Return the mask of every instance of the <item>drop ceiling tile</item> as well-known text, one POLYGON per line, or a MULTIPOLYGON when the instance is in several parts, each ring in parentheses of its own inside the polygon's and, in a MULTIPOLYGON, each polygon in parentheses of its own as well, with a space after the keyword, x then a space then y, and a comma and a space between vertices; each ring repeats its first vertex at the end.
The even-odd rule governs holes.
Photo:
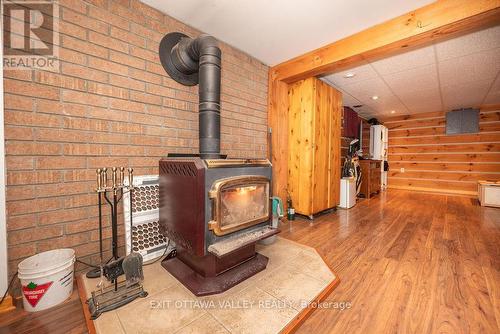
POLYGON ((343 86, 340 88, 363 103, 366 104, 372 100, 372 96, 377 96, 381 99, 386 99, 392 97, 392 93, 383 80, 379 77, 372 79, 363 81, 343 86))
POLYGON ((367 62, 365 64, 343 71, 326 76, 324 78, 339 87, 343 87, 343 86, 375 78, 377 77, 377 73, 373 69, 367 62), (348 73, 352 73, 356 76, 349 78, 343 77, 348 73))
POLYGON ((492 83, 493 79, 461 84, 442 86, 442 93, 444 106, 444 110, 448 110, 460 108, 476 107, 481 105, 492 83))
POLYGON ((435 63, 435 57, 434 50, 432 46, 427 47, 419 48, 394 56, 373 62, 371 64, 380 75, 385 75, 402 71, 435 63))
POLYGON ((461 57, 451 59, 438 63, 439 76, 441 84, 444 86, 462 84, 470 82, 481 81, 494 78, 500 69, 500 49, 495 49, 493 50, 485 51, 472 54, 461 57))
POLYGON ((500 47, 500 25, 475 32, 435 44, 438 61, 441 61, 474 53, 494 49, 500 47))
POLYGON ((425 89, 433 89, 437 91, 439 90, 439 84, 437 72, 437 68, 435 64, 432 64, 424 66, 382 76, 384 80, 395 94, 398 95, 420 90, 425 89))
POLYGON ((401 102, 398 98, 393 95, 390 96, 382 99, 380 99, 375 101, 370 101, 367 105, 374 110, 380 113, 389 112, 393 110, 397 111, 398 112, 408 112, 408 109, 401 102))
POLYGON ((398 96, 410 112, 418 112, 423 110, 432 111, 437 111, 442 110, 442 106, 440 94, 439 90, 436 86, 436 88, 426 89, 417 91, 407 92, 398 96))

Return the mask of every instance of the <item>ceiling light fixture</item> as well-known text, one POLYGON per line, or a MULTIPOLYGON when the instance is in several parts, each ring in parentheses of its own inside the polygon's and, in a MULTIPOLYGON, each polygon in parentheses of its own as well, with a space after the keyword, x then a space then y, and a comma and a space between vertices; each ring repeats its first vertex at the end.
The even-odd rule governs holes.
POLYGON ((393 114, 397 112, 395 110, 391 110, 391 114, 393 114))
POLYGON ((349 73, 344 74, 344 78, 353 78, 356 74, 351 72, 347 72, 349 73))
POLYGON ((376 95, 375 95, 371 97, 373 100, 377 100, 380 98, 376 95))

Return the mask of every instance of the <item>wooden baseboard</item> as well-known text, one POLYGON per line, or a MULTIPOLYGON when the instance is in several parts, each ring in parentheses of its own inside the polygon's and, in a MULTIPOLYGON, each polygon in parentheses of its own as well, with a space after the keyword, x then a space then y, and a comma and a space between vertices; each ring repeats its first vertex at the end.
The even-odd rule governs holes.
POLYGON ((4 300, 0 305, 0 314, 15 310, 16 308, 14 304, 14 300, 12 296, 8 294, 7 294, 4 300))
POLYGON ((423 192, 439 194, 448 195, 453 195, 462 196, 473 197, 477 198, 477 193, 476 191, 472 191, 450 190, 446 190, 433 188, 417 187, 402 186, 398 186, 390 185, 389 183, 388 188, 391 189, 407 190, 410 191, 423 192))
POLYGON ((87 297, 85 292, 83 280, 82 275, 78 275, 76 280, 77 282, 78 292, 82 306, 83 311, 86 324, 89 334, 96 334, 96 330, 94 325, 93 320, 90 319, 90 313, 88 307, 87 301, 87 297))

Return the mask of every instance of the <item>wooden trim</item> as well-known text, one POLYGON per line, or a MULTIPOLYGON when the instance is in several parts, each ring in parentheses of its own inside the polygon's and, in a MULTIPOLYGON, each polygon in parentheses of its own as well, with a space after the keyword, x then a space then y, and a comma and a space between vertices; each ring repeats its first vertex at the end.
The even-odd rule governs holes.
MULTIPOLYGON (((313 247, 299 243, 293 240, 283 237, 285 239, 289 242, 291 242, 301 246, 306 246, 306 247, 314 249, 333 274, 335 275, 335 279, 316 296, 310 303, 316 306, 328 297, 333 290, 339 285, 341 281, 339 277, 331 267, 328 263, 323 255, 321 254, 313 247)), ((295 332, 302 324, 312 313, 317 307, 310 305, 305 308, 290 322, 286 326, 280 333, 283 334, 290 334, 295 332)))
POLYGON ((9 312, 10 311, 15 310, 16 308, 14 304, 14 300, 12 296, 9 294, 7 294, 5 298, 1 304, 0 305, 0 314, 9 312))
POLYGON ((425 45, 494 24, 500 21, 500 0, 440 0, 433 3, 370 28, 275 66, 269 70, 268 100, 268 119, 269 125, 272 129, 272 150, 271 155, 273 166, 273 188, 276 195, 286 199, 287 193, 288 147, 288 84, 308 77, 327 74, 340 69, 354 66, 363 61, 376 59, 392 55, 411 48, 425 45))
POLYGON ((337 275, 336 278, 319 294, 311 301, 310 305, 302 310, 280 333, 287 334, 294 333, 312 313, 317 308, 316 306, 324 300, 340 283, 340 280, 337 275))
POLYGON ((85 320, 89 334, 96 334, 96 330, 94 324, 94 323, 90 318, 90 313, 88 309, 87 301, 87 297, 85 291, 82 275, 78 275, 77 278, 76 283, 77 281, 78 292, 82 306, 83 311, 85 320))
POLYGON ((406 49, 453 36, 459 33, 470 31, 488 24, 492 24, 500 20, 500 0, 440 0, 345 38, 275 66, 271 70, 273 77, 278 80, 282 80, 288 83, 314 76, 325 74, 363 60, 378 58, 406 49))
POLYGON ((403 186, 399 186, 388 184, 388 188, 391 189, 406 190, 414 192, 428 193, 446 195, 451 195, 469 197, 477 198, 477 192, 470 191, 452 190, 448 190, 438 191, 434 188, 415 187, 403 186))

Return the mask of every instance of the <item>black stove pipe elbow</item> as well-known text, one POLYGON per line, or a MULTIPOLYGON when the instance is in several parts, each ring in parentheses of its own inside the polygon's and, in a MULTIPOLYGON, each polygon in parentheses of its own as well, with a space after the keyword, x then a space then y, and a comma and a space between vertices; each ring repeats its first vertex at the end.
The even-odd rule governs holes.
POLYGON ((205 159, 220 158, 220 94, 221 72, 221 52, 215 39, 208 35, 201 35, 195 39, 190 38, 185 35, 178 33, 172 33, 166 35, 162 40, 160 44, 160 59, 164 68, 173 79, 182 84, 191 86, 199 83, 199 142, 200 156, 205 159))

